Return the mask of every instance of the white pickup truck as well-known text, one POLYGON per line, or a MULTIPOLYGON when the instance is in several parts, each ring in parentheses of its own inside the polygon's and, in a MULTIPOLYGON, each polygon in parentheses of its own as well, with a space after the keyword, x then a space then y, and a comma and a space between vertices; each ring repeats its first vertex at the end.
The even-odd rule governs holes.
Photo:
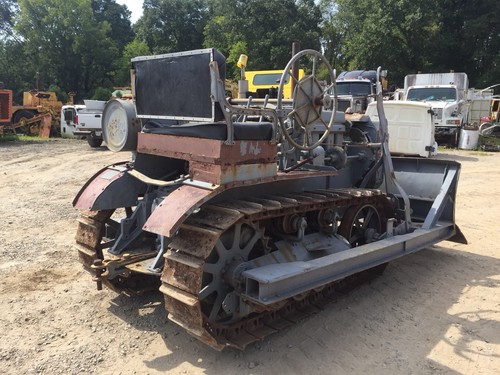
POLYGON ((84 100, 85 105, 66 105, 62 107, 61 116, 61 133, 63 137, 71 138, 74 137, 85 137, 87 140, 89 145, 94 148, 100 147, 103 141, 102 132, 102 115, 106 101, 84 100))
POLYGON ((78 137, 74 134, 77 129, 78 119, 78 115, 80 110, 85 109, 85 105, 77 104, 67 104, 62 106, 61 111, 61 124, 60 129, 62 138, 74 138, 78 137))
POLYGON ((77 129, 74 134, 78 136, 86 136, 89 145, 94 148, 100 147, 103 141, 102 132, 102 115, 106 101, 88 100, 84 100, 85 108, 78 111, 78 121, 76 125, 77 129))

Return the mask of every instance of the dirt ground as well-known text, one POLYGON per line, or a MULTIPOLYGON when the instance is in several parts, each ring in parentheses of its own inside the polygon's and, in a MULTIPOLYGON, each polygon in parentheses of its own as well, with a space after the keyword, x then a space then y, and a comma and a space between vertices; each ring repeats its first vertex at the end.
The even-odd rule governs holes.
POLYGON ((469 241, 468 246, 445 242, 391 263, 382 276, 352 292, 296 325, 249 347, 243 352, 231 349, 217 352, 195 340, 167 319, 160 294, 131 298, 106 290, 98 292, 89 275, 82 270, 73 247, 77 214, 70 203, 79 189, 100 167, 128 158, 129 154, 113 154, 104 147, 93 151, 84 141, 59 140, 45 143, 8 142, 0 144, 0 374, 155 374, 160 373, 183 374, 473 374, 500 374, 500 232, 498 228, 500 209, 500 154, 465 151, 447 151, 439 157, 453 159, 463 163, 458 193, 456 221, 469 241))

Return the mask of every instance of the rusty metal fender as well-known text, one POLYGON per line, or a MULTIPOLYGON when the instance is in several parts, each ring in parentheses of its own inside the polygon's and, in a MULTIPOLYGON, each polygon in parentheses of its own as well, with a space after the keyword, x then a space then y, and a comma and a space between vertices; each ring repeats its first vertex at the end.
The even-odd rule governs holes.
POLYGON ((73 206, 78 209, 85 210, 100 210, 113 209, 121 207, 130 207, 136 205, 139 196, 144 194, 147 188, 146 184, 133 177, 126 172, 132 168, 125 162, 121 162, 104 168, 95 174, 82 188, 78 193, 73 201, 73 206))
POLYGON ((162 202, 151 214, 143 227, 144 230, 168 237, 172 237, 189 215, 196 211, 202 205, 226 189, 222 186, 216 186, 213 190, 191 185, 183 185, 164 198, 162 202))

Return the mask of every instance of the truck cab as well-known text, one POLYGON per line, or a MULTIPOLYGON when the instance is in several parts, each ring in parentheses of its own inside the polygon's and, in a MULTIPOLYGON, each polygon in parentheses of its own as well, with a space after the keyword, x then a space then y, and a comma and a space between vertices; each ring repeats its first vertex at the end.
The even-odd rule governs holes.
POLYGON ((377 75, 375 70, 371 70, 367 71, 363 70, 356 70, 354 71, 348 71, 340 73, 336 81, 338 104, 338 110, 347 113, 363 113, 366 111, 368 104, 374 101, 374 96, 376 92, 376 85, 377 75))
MULTIPOLYGON (((255 98, 264 98, 267 94, 271 98, 276 98, 280 79, 283 73, 283 70, 264 70, 260 71, 245 71, 245 77, 248 82, 248 91, 247 96, 251 96, 255 98)), ((284 87, 283 96, 284 99, 288 99, 292 98, 292 83, 289 75, 284 87)), ((298 80, 300 80, 305 74, 303 69, 299 69, 298 80)))
POLYGON ((78 117, 80 110, 85 109, 85 105, 77 104, 70 104, 62 106, 61 112, 61 123, 60 125, 61 137, 66 138, 74 138, 78 137, 73 133, 77 130, 78 121, 78 117))
POLYGON ((93 148, 100 147, 103 141, 102 132, 102 118, 104 107, 106 103, 105 101, 91 100, 84 100, 85 106, 78 113, 78 117, 77 130, 73 133, 76 135, 86 137, 89 145, 93 148))
POLYGON ((466 73, 434 73, 430 74, 413 74, 405 76, 405 101, 429 102, 434 113, 435 135, 437 143, 449 144, 454 146, 457 144, 459 131, 468 121, 467 117, 469 104, 467 100, 468 80, 466 73))

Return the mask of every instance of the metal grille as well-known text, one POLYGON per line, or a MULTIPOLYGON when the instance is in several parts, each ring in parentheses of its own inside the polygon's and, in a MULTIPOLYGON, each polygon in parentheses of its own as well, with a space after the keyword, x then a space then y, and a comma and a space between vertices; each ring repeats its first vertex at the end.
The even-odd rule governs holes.
POLYGON ((345 112, 350 105, 350 100, 342 99, 338 99, 338 111, 345 112))
POLYGON ((436 117, 435 118, 439 120, 443 119, 442 118, 443 110, 442 108, 432 108, 433 112, 434 112, 436 117))

